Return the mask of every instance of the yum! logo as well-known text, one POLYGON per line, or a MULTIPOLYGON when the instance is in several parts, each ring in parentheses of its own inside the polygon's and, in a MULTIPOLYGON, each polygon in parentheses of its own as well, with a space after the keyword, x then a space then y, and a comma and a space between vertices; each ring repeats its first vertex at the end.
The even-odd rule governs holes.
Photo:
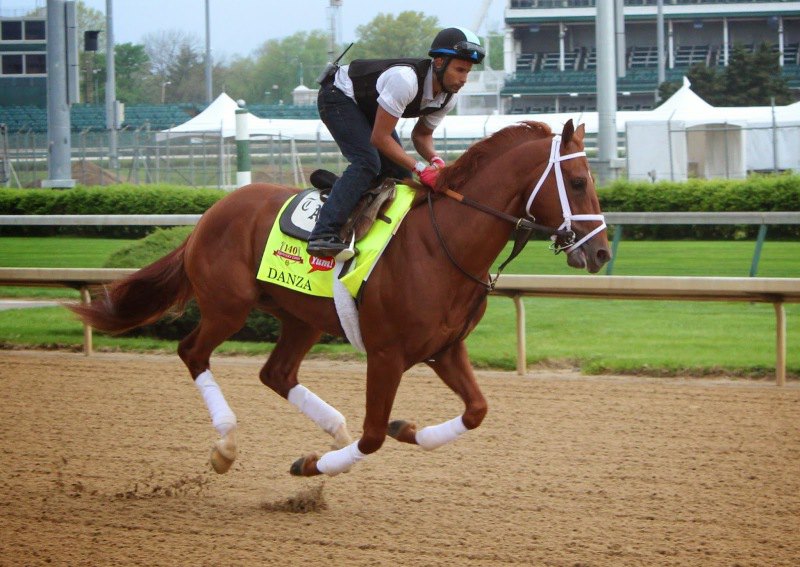
POLYGON ((309 258, 309 262, 311 265, 311 269, 309 273, 317 271, 329 271, 335 267, 335 261, 333 257, 322 258, 311 256, 309 258))

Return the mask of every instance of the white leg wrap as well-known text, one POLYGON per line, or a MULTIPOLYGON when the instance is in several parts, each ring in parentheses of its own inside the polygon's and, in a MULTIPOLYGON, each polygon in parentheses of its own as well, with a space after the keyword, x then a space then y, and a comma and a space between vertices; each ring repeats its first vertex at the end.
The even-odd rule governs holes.
POLYGON ((237 423, 236 417, 227 403, 217 383, 216 383, 210 370, 206 370, 196 377, 195 383, 203 398, 208 409, 214 427, 221 436, 225 436, 230 430, 235 428, 237 423))
POLYGON ((462 417, 460 416, 449 421, 437 425, 425 427, 417 432, 415 436, 417 444, 426 450, 432 450, 455 440, 468 430, 463 423, 462 417))
POLYGON ((358 439, 355 442, 341 449, 325 453, 316 463, 316 467, 320 472, 329 476, 334 476, 348 470, 355 464, 365 458, 366 455, 361 452, 358 447, 358 439))
POLYGON ((296 407, 322 429, 333 436, 340 427, 345 424, 345 418, 340 412, 328 404, 312 392, 302 385, 298 384, 290 390, 287 397, 289 402, 296 407))

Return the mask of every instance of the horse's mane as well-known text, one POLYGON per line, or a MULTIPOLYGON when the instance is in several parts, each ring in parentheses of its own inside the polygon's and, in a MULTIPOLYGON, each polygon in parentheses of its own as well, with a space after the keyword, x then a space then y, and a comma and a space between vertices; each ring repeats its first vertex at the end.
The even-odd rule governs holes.
POLYGON ((546 123, 531 121, 522 121, 516 124, 504 128, 469 147, 465 153, 455 162, 440 173, 437 185, 455 189, 459 187, 475 174, 481 166, 485 166, 492 159, 522 142, 540 139, 552 136, 551 128, 546 123))

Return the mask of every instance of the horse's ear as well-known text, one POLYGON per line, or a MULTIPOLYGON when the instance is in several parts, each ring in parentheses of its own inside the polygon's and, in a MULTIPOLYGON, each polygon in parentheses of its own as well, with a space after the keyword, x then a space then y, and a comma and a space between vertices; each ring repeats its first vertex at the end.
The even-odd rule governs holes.
POLYGON ((579 142, 583 142, 585 135, 585 123, 581 123, 575 131, 574 136, 575 140, 579 142))
POLYGON ((566 147, 574 135, 575 131, 572 119, 569 119, 565 124, 562 131, 561 138, 562 136, 562 142, 561 140, 562 147, 566 147))

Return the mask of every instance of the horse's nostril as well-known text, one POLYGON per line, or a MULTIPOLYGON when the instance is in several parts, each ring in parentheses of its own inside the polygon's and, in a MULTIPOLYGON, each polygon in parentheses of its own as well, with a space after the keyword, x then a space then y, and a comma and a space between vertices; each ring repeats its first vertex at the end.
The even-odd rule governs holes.
POLYGON ((610 259, 610 255, 609 251, 605 248, 600 248, 596 253, 596 258, 599 263, 607 263, 610 259))

